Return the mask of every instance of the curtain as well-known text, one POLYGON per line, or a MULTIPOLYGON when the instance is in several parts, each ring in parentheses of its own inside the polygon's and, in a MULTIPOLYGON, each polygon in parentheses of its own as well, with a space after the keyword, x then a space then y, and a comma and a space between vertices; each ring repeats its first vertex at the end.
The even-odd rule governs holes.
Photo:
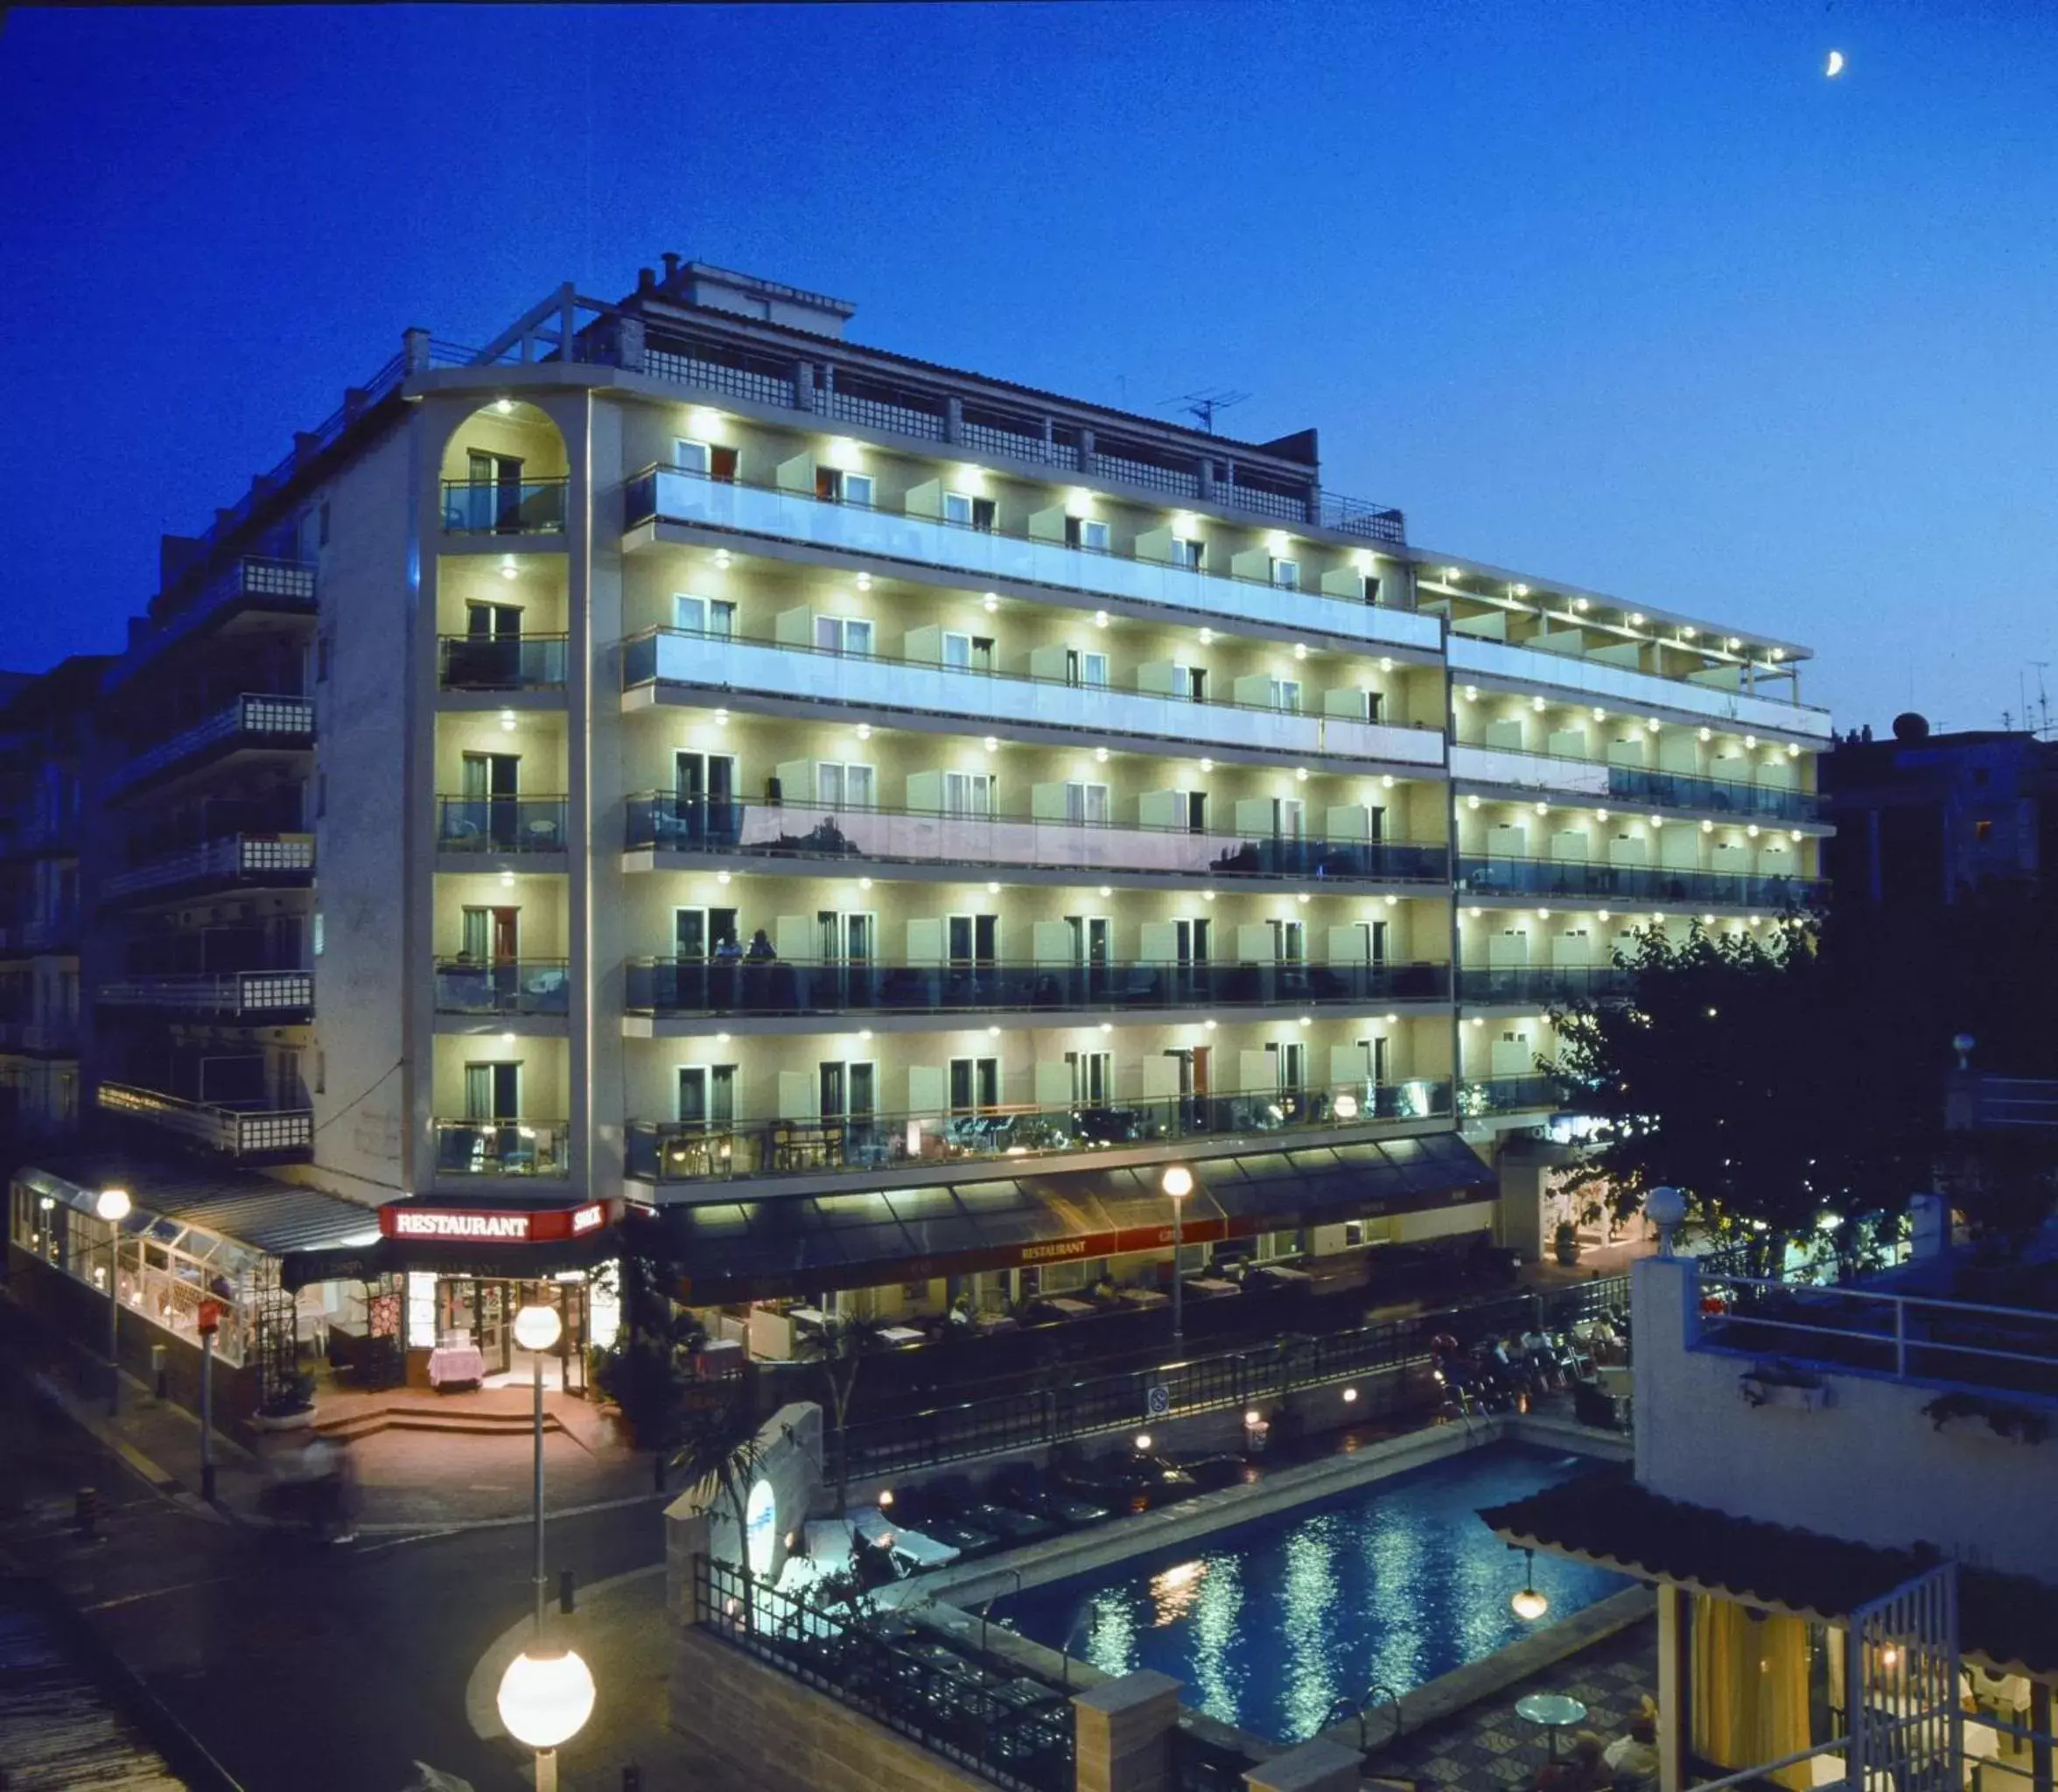
MULTIPOLYGON (((1697 1756, 1722 1768, 1741 1770, 1799 1752, 1810 1745, 1809 1707, 1810 1626, 1802 1619, 1755 1614, 1740 1604, 1707 1595, 1694 1596, 1691 1646, 1692 1746, 1697 1756)), ((1795 1792, 1804 1792, 1811 1784, 1810 1763, 1804 1761, 1768 1776, 1795 1792)))

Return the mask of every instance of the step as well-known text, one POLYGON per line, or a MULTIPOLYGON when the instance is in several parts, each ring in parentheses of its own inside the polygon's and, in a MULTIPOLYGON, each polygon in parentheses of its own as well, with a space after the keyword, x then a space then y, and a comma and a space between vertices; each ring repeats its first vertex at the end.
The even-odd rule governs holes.
MULTIPOLYGON (((313 1429, 322 1436, 340 1441, 354 1441, 390 1430, 485 1437, 525 1437, 534 1434, 535 1418, 529 1414, 468 1412, 462 1410, 407 1405, 380 1408, 317 1422, 313 1429)), ((569 1436, 569 1432, 554 1414, 544 1414, 543 1431, 569 1436)))

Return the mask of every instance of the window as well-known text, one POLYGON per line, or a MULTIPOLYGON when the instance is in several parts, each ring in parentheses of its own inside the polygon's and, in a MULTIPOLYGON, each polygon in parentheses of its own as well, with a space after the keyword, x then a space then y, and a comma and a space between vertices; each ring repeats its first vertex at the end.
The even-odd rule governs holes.
POLYGON ((1103 783, 1078 781, 1066 784, 1067 819, 1068 822, 1086 824, 1106 824, 1110 819, 1110 787, 1103 783))
POLYGON ((818 650, 852 656, 870 656, 874 638, 873 625, 869 620, 818 615, 815 619, 815 645, 818 650))
POLYGON ((1066 536, 1068 545, 1098 552, 1110 551, 1111 539, 1109 523, 1099 519, 1067 516, 1066 536))
POLYGON ((736 448, 706 443, 694 438, 680 438, 675 440, 675 465, 682 470, 725 482, 733 482, 737 477, 738 460, 736 448))
POLYGON ((705 962, 715 946, 737 942, 737 910, 732 907, 682 907, 675 909, 675 956, 682 963, 705 962))
POLYGON ((876 915, 870 913, 857 914, 831 911, 817 911, 818 955, 821 962, 863 963, 872 962, 876 940, 876 915))
POLYGON ((948 953, 952 963, 962 965, 990 965, 998 962, 998 914, 954 914, 947 917, 948 953))
POLYGON ((1994 824, 1991 819, 1976 819, 1974 830, 1976 840, 1981 843, 1988 842, 1992 836, 1994 824))
POLYGON ((995 528, 997 511, 994 500, 954 492, 944 494, 943 520, 949 524, 990 532, 995 528))
POLYGON ((673 626, 681 631, 726 639, 735 635, 735 603, 689 593, 675 593, 673 598, 673 626))
POLYGON ((677 1120, 683 1125, 727 1129, 735 1121, 735 1065, 680 1066, 677 1079, 677 1120))
POLYGON ((1306 924, 1297 920, 1285 920, 1274 919, 1270 923, 1272 938, 1275 962, 1299 965, 1306 962, 1306 924))
POLYGON ((948 1064, 949 1101, 953 1112, 968 1113, 988 1110, 998 1105, 1000 1077, 998 1059, 993 1057, 952 1058, 948 1064))
POLYGON ((1106 917, 1068 915, 1064 918, 1070 934, 1073 961, 1075 965, 1103 966, 1109 962, 1110 940, 1110 923, 1106 917))
POLYGON ((1290 590, 1299 590, 1300 564, 1295 560, 1274 557, 1270 563, 1271 584, 1276 587, 1290 590))
POLYGON ((1382 578, 1374 574, 1363 574, 1361 579, 1362 598, 1367 606, 1379 606, 1382 601, 1382 578))
POLYGON ((816 802, 832 808, 860 809, 875 807, 876 770, 872 765, 817 761, 816 802))
POLYGON ((317 910, 312 913, 311 931, 312 956, 318 957, 323 956, 326 948, 325 919, 323 912, 317 910))
POLYGON ((1307 1046, 1300 1041, 1281 1043, 1268 1043, 1264 1049, 1273 1061, 1275 1088, 1283 1093, 1300 1090, 1306 1086, 1307 1046))
POLYGON ((1306 804, 1299 798, 1275 798, 1273 805, 1273 831, 1276 837, 1298 839, 1305 836, 1306 830, 1306 804))
POLYGON ((1208 701, 1208 670, 1204 667, 1174 666, 1174 692, 1191 703, 1204 704, 1208 701))
POLYGON ((869 1117, 876 1112, 876 1066, 871 1061, 822 1061, 819 1066, 819 1115, 824 1120, 869 1117))
POLYGON ((944 667, 950 669, 990 674, 994 669, 995 642, 993 639, 947 632, 942 638, 944 667))
POLYGON ((1207 793, 1200 791, 1183 792, 1186 801, 1186 828, 1189 833, 1200 834, 1207 832, 1207 793))
POLYGON ((1109 682, 1109 656, 1104 653, 1068 648, 1066 651, 1066 678, 1068 684, 1077 687, 1105 688, 1109 682))
POLYGON ((1096 1107, 1106 1106, 1113 1099, 1112 1054, 1106 1052, 1067 1052, 1065 1060, 1071 1073, 1072 1098, 1075 1102, 1096 1107))
POLYGON ((1204 543, 1197 539, 1173 537, 1172 543, 1172 564, 1176 566, 1196 571, 1202 570, 1204 556, 1204 543))
POLYGON ((1376 1086, 1383 1087, 1390 1082, 1390 1040, 1383 1036, 1360 1040, 1356 1043, 1363 1057, 1365 1079, 1376 1086))
POLYGON ((995 779, 992 774, 956 772, 946 772, 943 777, 943 809, 946 816, 990 818, 995 811, 995 779))
POLYGON ((1297 715, 1302 712, 1302 686, 1299 681, 1274 678, 1270 681, 1270 707, 1275 710, 1297 715))
POLYGON ((827 502, 842 503, 861 508, 872 508, 874 500, 874 481, 872 475, 829 468, 818 468, 816 476, 817 498, 827 502))
POLYGON ((331 535, 331 505, 328 500, 323 499, 318 506, 316 538, 318 546, 328 545, 331 535))
POLYGON ((466 1120, 475 1122, 515 1119, 521 1117, 522 1066, 519 1062, 477 1062, 466 1064, 464 1085, 466 1120))

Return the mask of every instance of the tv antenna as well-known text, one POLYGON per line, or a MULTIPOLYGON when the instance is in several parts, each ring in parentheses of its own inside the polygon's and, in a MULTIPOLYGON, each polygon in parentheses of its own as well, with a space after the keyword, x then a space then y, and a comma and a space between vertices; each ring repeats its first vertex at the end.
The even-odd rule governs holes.
POLYGON ((2038 694, 2036 701, 2038 721, 2032 732, 2034 736, 2040 738, 2049 736, 2052 732, 2051 709, 2047 690, 2045 676, 2050 662, 2033 662, 2030 666, 2038 672, 2038 694))
POLYGON ((1224 388, 1215 388, 1199 390, 1159 402, 1161 405, 1175 405, 1181 410, 1197 419, 1205 432, 1214 434, 1216 413, 1248 400, 1252 394, 1224 388))

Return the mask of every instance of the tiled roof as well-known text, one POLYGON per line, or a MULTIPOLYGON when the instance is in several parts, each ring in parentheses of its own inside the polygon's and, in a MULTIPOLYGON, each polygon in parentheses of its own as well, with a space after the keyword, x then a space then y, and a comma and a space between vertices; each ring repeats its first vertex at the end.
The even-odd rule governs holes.
MULTIPOLYGON (((1938 1564, 1941 1553, 1925 1543, 1888 1550, 1656 1495, 1635 1481, 1623 1465, 1589 1474, 1479 1515, 1491 1529, 1510 1544, 1572 1556, 1634 1575, 1828 1620, 1838 1620, 1938 1564)), ((1959 1614, 1962 1648, 2000 1669, 2058 1677, 2058 1590, 2039 1581, 1959 1565, 1959 1614)))

